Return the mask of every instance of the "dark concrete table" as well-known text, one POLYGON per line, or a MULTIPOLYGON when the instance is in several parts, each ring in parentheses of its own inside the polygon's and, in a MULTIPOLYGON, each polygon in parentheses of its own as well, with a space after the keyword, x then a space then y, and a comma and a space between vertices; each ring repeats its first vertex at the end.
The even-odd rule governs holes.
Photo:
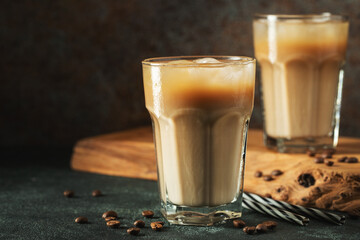
MULTIPOLYGON (((133 220, 142 219, 141 212, 146 209, 154 210, 156 219, 163 220, 159 212, 159 202, 156 182, 134 179, 98 175, 71 171, 68 166, 71 153, 71 149, 49 149, 45 150, 21 149, 1 149, 0 158, 0 239, 133 239, 137 237, 126 234, 126 228, 132 226, 133 220), (100 215, 107 210, 114 210, 118 212, 123 226, 119 229, 108 229, 100 215), (74 219, 78 216, 86 216, 89 220, 90 224, 75 224, 74 219), (74 189, 76 198, 64 198, 63 191, 67 189, 74 189), (101 189, 105 196, 94 198, 90 193, 95 189, 101 189)), ((240 230, 232 227, 230 223, 208 227, 178 226, 166 224, 163 232, 155 232, 148 227, 150 220, 145 219, 147 227, 141 230, 140 239, 288 239, 360 239, 360 220, 347 219, 345 226, 337 226, 312 219, 309 225, 305 227, 299 226, 280 220, 276 220, 279 224, 276 231, 260 235, 247 235, 240 230)), ((275 219, 245 209, 243 218, 249 225, 254 225, 262 221, 275 219)))

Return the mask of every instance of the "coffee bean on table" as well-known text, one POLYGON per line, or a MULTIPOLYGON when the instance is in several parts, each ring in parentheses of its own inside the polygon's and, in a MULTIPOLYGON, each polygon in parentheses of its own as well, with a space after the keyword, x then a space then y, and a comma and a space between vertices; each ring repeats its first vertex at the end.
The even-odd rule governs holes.
POLYGON ((260 171, 256 171, 254 175, 254 176, 258 178, 262 177, 262 172, 260 171))
POLYGON ((138 220, 134 222, 134 226, 138 227, 139 228, 143 228, 145 226, 145 222, 141 220, 138 220))
POLYGON ((328 152, 323 152, 321 156, 321 157, 330 159, 331 157, 332 159, 332 154, 328 152))
POLYGON ((152 218, 154 216, 154 212, 149 210, 146 210, 142 212, 142 215, 147 218, 152 218))
POLYGON ((114 211, 108 211, 104 213, 103 212, 102 218, 112 217, 116 217, 117 219, 118 216, 116 212, 114 211))
POLYGON ((66 197, 70 198, 74 196, 74 191, 70 190, 65 190, 67 191, 63 191, 65 192, 63 193, 65 197, 66 197))
POLYGON ((233 220, 233 226, 236 228, 242 228, 246 226, 246 223, 242 220, 235 219, 237 220, 233 220))
POLYGON ((165 222, 161 221, 156 221, 153 223, 162 224, 160 225, 164 226, 165 222))
POLYGON ((246 234, 254 234, 256 230, 255 226, 250 226, 248 227, 244 227, 243 230, 246 234))
POLYGON ((273 179, 271 175, 264 175, 263 178, 264 181, 272 181, 273 179))
POLYGON ((314 159, 314 163, 320 164, 324 163, 324 158, 322 157, 317 157, 315 158, 314 159))
POLYGON ((115 220, 118 218, 116 217, 106 217, 105 219, 106 223, 108 221, 115 220))
POLYGON ((134 227, 136 228, 131 228, 127 229, 127 233, 131 235, 138 235, 140 232, 140 228, 134 227))
POLYGON ((80 216, 81 217, 77 217, 75 220, 76 223, 85 224, 83 223, 88 223, 88 219, 86 217, 80 216))
POLYGON ((92 192, 92 196, 95 197, 97 197, 102 196, 102 192, 99 190, 95 190, 92 192))
POLYGON ((258 224, 256 227, 256 232, 260 233, 264 233, 267 232, 268 229, 266 225, 262 223, 263 224, 258 224))
POLYGON ((106 224, 108 227, 113 228, 118 228, 120 225, 120 221, 116 220, 109 220, 111 221, 107 221, 106 224))
POLYGON ((340 158, 339 157, 338 162, 345 162, 348 157, 346 156, 340 158))
POLYGON ((326 164, 324 165, 331 166, 335 163, 334 162, 326 159, 324 162, 326 164))
POLYGON ((282 175, 284 173, 280 170, 273 170, 271 173, 271 175, 276 176, 282 175))
POLYGON ((152 222, 150 225, 152 229, 156 231, 160 231, 163 227, 163 225, 157 222, 152 222))
POLYGON ((276 228, 277 226, 277 222, 273 221, 266 221, 261 224, 263 224, 268 228, 266 229, 272 230, 276 228))
POLYGON ((346 159, 345 162, 348 163, 357 163, 358 162, 358 158, 354 157, 350 157, 346 159))
POLYGON ((316 153, 314 151, 308 150, 307 153, 307 155, 311 157, 315 156, 316 153))

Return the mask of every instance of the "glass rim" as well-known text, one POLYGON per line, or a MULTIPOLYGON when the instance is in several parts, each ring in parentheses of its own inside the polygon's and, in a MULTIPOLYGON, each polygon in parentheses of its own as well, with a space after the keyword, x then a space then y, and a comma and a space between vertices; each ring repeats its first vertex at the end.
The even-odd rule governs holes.
POLYGON ((217 67, 233 65, 245 65, 255 63, 256 59, 252 57, 242 56, 234 56, 212 55, 195 55, 193 56, 178 56, 160 57, 148 58, 142 61, 142 65, 156 66, 160 66, 183 67, 194 67, 192 66, 201 67, 217 67), (170 61, 183 60, 188 60, 192 61, 196 59, 200 59, 201 58, 213 58, 219 60, 224 60, 227 62, 211 63, 196 63, 196 62, 176 64, 170 62, 170 61))
POLYGON ((349 16, 347 15, 333 14, 326 12, 318 14, 262 14, 258 13, 254 14, 254 19, 259 20, 257 19, 262 19, 274 21, 278 20, 282 21, 291 20, 314 20, 315 22, 320 20, 325 21, 334 21, 345 22, 349 20, 349 16))

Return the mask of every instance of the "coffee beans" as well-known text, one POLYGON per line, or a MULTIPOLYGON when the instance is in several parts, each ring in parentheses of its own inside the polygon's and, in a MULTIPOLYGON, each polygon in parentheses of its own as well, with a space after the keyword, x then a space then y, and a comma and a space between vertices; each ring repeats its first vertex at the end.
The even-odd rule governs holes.
POLYGON ((312 186, 313 185, 314 185, 316 180, 315 179, 311 174, 306 173, 304 174, 299 175, 298 180, 299 185, 301 185, 307 188, 308 187, 312 186))
POLYGON ((323 152, 325 153, 322 153, 321 157, 325 158, 326 159, 327 158, 328 159, 332 158, 332 154, 328 152, 323 152))
POLYGON ((258 178, 262 177, 262 172, 260 171, 256 171, 254 175, 254 176, 258 178))
POLYGON ((315 156, 316 153, 314 151, 308 150, 307 153, 307 155, 311 157, 315 156))
POLYGON ((105 219, 106 223, 108 221, 115 220, 118 218, 116 217, 106 217, 105 219))
POLYGON ((322 157, 316 157, 314 160, 315 163, 320 164, 324 163, 324 158, 322 157))
POLYGON ((65 190, 67 191, 63 191, 65 192, 63 193, 65 197, 70 198, 74 196, 74 191, 70 190, 65 190))
POLYGON ((273 179, 274 178, 270 175, 264 175, 263 178, 264 181, 272 181, 273 179))
POLYGON ((113 228, 118 228, 120 225, 120 221, 116 220, 109 220, 111 221, 107 221, 106 224, 108 227, 113 228))
POLYGON ((81 224, 88 223, 88 219, 86 217, 80 216, 81 217, 77 217, 75 220, 75 222, 81 224))
POLYGON ((95 190, 92 192, 92 196, 95 197, 97 197, 102 196, 102 192, 99 190, 95 190))
POLYGON ((255 231, 259 233, 263 233, 267 232, 268 228, 265 224, 261 223, 262 224, 258 224, 255 229, 257 230, 255 231))
POLYGON ((242 220, 233 220, 233 226, 236 228, 242 228, 246 226, 245 222, 242 220))
POLYGON ((358 163, 358 158, 354 157, 349 157, 351 158, 348 158, 344 161, 347 163, 358 163))
POLYGON ((136 228, 131 228, 127 229, 127 233, 131 235, 138 235, 140 232, 140 228, 134 227, 136 228))
POLYGON ((138 220, 134 222, 134 226, 138 227, 139 228, 143 228, 145 226, 145 222, 141 220, 138 220))
POLYGON ((261 224, 263 224, 268 228, 266 229, 272 230, 276 228, 277 226, 277 222, 271 221, 266 221, 261 224))
POLYGON ((162 224, 158 222, 152 222, 150 225, 152 229, 156 231, 160 231, 163 227, 163 224, 162 224))
POLYGON ((277 169, 278 170, 273 170, 271 173, 271 175, 275 176, 279 176, 283 174, 283 172, 282 171, 277 169))
POLYGON ((340 158, 339 157, 338 162, 345 162, 347 158, 347 156, 345 156, 340 158))
POLYGON ((108 211, 104 213, 103 212, 102 218, 104 218, 104 219, 108 217, 113 217, 117 218, 118 216, 116 212, 114 211, 108 211))
POLYGON ((251 227, 245 227, 243 228, 243 232, 245 232, 247 234, 254 234, 256 230, 257 229, 253 226, 249 226, 251 227))
POLYGON ((146 210, 142 212, 142 215, 147 218, 152 218, 154 216, 154 212, 149 210, 146 210))
POLYGON ((335 163, 334 162, 329 160, 325 160, 324 162, 326 164, 324 165, 331 166, 335 163))

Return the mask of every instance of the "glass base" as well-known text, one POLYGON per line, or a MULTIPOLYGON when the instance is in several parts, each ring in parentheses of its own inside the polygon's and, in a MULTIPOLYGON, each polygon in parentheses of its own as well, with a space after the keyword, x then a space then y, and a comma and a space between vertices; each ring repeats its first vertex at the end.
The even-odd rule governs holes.
POLYGON ((242 199, 240 196, 237 200, 231 203, 215 207, 188 207, 180 206, 167 202, 161 201, 161 211, 164 216, 170 224, 185 225, 206 226, 210 226, 219 223, 223 223, 226 221, 224 220, 240 218, 242 215, 241 205, 242 199))
POLYGON ((267 148, 276 150, 282 153, 304 153, 309 150, 316 152, 319 152, 325 149, 335 149, 338 140, 333 137, 335 136, 313 137, 302 137, 290 139, 286 138, 275 138, 268 135, 264 132, 264 143, 267 148))

